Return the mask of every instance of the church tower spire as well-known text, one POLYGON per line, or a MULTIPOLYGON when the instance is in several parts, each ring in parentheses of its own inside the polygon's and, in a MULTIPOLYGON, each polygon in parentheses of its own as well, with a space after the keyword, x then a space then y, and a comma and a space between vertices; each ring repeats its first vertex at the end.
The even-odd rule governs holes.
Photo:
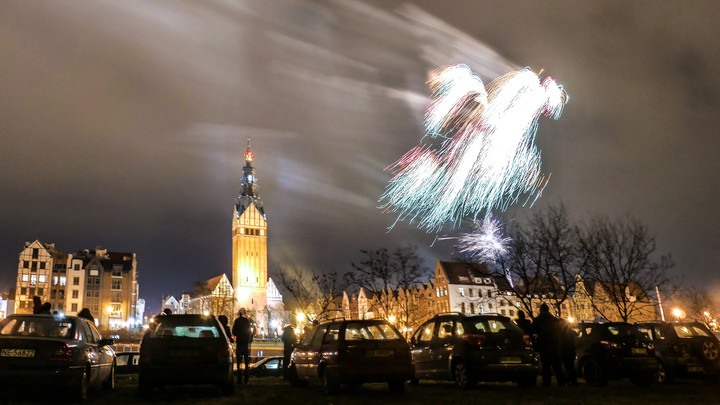
POLYGON ((232 282, 239 308, 245 308, 250 316, 267 332, 266 310, 267 306, 267 244, 268 226, 262 202, 259 197, 257 181, 252 163, 255 157, 250 147, 250 140, 248 139, 247 149, 243 156, 245 160, 241 189, 235 202, 232 225, 232 282))

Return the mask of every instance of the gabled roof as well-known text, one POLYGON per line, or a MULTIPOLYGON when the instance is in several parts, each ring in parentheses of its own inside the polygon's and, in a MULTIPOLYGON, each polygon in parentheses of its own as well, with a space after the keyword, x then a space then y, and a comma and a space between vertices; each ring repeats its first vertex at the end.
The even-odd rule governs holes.
POLYGON ((472 284, 483 285, 483 278, 492 277, 486 263, 471 263, 438 261, 438 263, 444 272, 449 284, 472 284))

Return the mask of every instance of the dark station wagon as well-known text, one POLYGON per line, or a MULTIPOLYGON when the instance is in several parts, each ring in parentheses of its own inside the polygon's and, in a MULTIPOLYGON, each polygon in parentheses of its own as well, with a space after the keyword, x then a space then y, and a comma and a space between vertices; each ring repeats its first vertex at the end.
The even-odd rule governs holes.
POLYGON ((413 366, 408 343, 394 326, 383 320, 341 320, 320 324, 310 331, 303 342, 297 345, 291 356, 289 375, 291 383, 297 386, 305 386, 309 381, 321 382, 329 395, 338 393, 340 385, 345 383, 355 385, 370 382, 387 382, 391 391, 403 391, 405 382, 413 376, 413 366))

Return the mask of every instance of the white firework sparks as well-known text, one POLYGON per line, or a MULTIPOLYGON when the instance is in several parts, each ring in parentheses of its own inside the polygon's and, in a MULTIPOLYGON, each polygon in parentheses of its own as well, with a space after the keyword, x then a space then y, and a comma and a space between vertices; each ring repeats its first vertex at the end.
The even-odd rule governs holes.
POLYGON ((524 196, 531 204, 539 195, 548 181, 540 171, 541 161, 540 154, 534 143, 538 120, 541 115, 558 118, 567 100, 567 94, 550 76, 542 80, 528 68, 511 72, 493 81, 485 90, 480 79, 464 64, 438 69, 429 83, 433 92, 433 100, 426 113, 425 125, 428 136, 446 138, 439 147, 417 146, 388 168, 394 175, 380 199, 384 210, 398 214, 398 220, 418 220, 418 227, 437 233, 447 221, 457 227, 465 217, 476 218, 495 209, 503 211, 524 196))
POLYGON ((474 226, 476 232, 462 233, 458 238, 440 238, 443 239, 457 239, 457 249, 469 258, 480 261, 495 261, 498 257, 507 254, 507 245, 512 239, 503 236, 503 230, 499 220, 488 214, 483 221, 475 221, 474 226))

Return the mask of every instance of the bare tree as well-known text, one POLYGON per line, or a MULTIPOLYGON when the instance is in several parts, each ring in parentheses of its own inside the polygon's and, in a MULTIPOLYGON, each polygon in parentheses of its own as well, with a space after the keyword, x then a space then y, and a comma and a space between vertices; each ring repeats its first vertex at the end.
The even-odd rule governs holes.
POLYGON ((275 277, 278 281, 278 285, 289 294, 297 309, 308 317, 310 322, 318 321, 342 315, 341 308, 335 308, 337 297, 342 294, 343 280, 336 272, 330 273, 322 273, 316 270, 298 267, 281 267, 275 273, 275 277))
POLYGON ((196 281, 192 283, 193 287, 194 298, 193 301, 195 301, 193 307, 196 312, 201 314, 206 311, 210 311, 212 302, 212 291, 206 281, 196 281))
POLYGON ((656 248, 655 238, 649 235, 647 227, 634 218, 629 217, 614 221, 601 217, 594 220, 579 233, 579 249, 587 266, 586 273, 588 279, 594 281, 594 293, 589 297, 594 308, 603 318, 610 320, 618 318, 625 321, 635 317, 651 317, 655 312, 655 306, 647 292, 668 284, 667 270, 673 266, 670 256, 661 256, 659 262, 653 259, 656 248))
POLYGON ((402 329, 413 323, 418 316, 416 313, 421 306, 420 297, 413 297, 409 294, 411 287, 424 281, 429 277, 429 270, 422 265, 423 260, 417 254, 416 247, 410 246, 396 248, 391 254, 386 248, 371 250, 360 250, 363 255, 362 261, 350 263, 354 271, 348 274, 348 285, 359 287, 375 295, 375 302, 383 316, 387 318, 391 314, 395 314, 397 322, 402 329))

